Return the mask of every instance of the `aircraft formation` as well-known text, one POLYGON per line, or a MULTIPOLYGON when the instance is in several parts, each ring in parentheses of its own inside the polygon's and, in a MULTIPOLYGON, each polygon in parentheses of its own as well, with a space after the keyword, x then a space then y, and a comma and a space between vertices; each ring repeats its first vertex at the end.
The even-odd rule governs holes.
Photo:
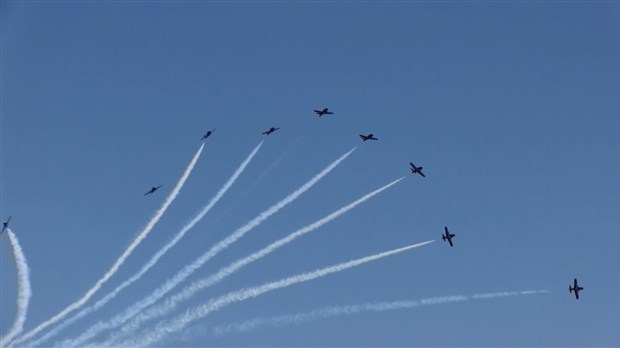
MULTIPOLYGON (((444 226, 444 232, 441 236, 442 240, 448 243, 451 248, 455 246, 453 240, 455 234, 450 232, 447 226, 444 226)), ((574 278, 573 284, 569 286, 569 293, 574 295, 576 300, 579 300, 579 293, 585 288, 579 286, 577 278, 574 278)), ((424 178, 427 176, 423 173, 423 167, 415 165, 413 162, 409 162, 409 168, 412 175, 417 174, 424 178)), ((335 113, 326 108, 321 109, 316 109, 312 111, 319 117, 326 115, 332 115, 335 113)), ((378 141, 379 139, 375 137, 373 133, 367 134, 358 134, 363 143, 369 140, 378 141)), ((216 128, 209 130, 201 137, 200 141, 207 141, 212 136, 216 129, 216 128)), ((271 126, 260 134, 265 135, 269 135, 279 130, 281 128, 271 126)), ((160 185, 151 187, 144 195, 145 196, 154 194, 157 190, 163 186, 161 183, 160 185)), ((0 234, 3 234, 6 229, 7 231, 11 218, 11 214, 3 224, 2 230, 0 234)))

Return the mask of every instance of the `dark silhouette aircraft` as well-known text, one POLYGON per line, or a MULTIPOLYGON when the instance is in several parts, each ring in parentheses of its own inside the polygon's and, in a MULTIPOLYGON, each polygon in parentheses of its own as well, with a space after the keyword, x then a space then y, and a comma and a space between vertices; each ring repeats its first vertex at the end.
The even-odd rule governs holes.
POLYGON ((576 277, 574 280, 574 285, 571 287, 569 284, 569 293, 575 292, 574 293, 577 300, 579 299, 579 291, 583 290, 584 289, 583 287, 579 287, 578 284, 576 277))
POLYGON ((0 233, 1 235, 8 227, 9 223, 11 219, 11 214, 5 222, 3 222, 3 227, 1 232, 0 233))
POLYGON ((452 239, 455 235, 456 234, 451 234, 448 229, 446 225, 444 228, 445 230, 445 234, 442 234, 442 238, 445 242, 447 240, 451 247, 453 247, 452 239))
POLYGON ((324 115, 330 115, 334 113, 329 111, 328 112, 328 108, 325 108, 321 110, 312 110, 320 117, 324 115))
POLYGON ((148 192, 144 194, 145 196, 151 194, 152 194, 163 185, 160 185, 156 187, 152 187, 148 192))
POLYGON ((215 128, 212 130, 207 131, 207 133, 205 133, 201 139, 202 140, 200 141, 205 140, 216 130, 215 128))
POLYGON ((280 127, 272 127, 267 130, 267 131, 261 133, 263 134, 268 135, 280 129, 280 127))
POLYGON ((410 163, 411 169, 410 167, 411 173, 416 174, 416 173, 422 175, 420 176, 425 177, 425 175, 422 171, 423 167, 416 167, 411 161, 410 163))
POLYGON ((361 134, 359 135, 360 137, 364 142, 368 140, 378 140, 378 139, 374 137, 373 133, 371 133, 367 135, 363 135, 361 134))

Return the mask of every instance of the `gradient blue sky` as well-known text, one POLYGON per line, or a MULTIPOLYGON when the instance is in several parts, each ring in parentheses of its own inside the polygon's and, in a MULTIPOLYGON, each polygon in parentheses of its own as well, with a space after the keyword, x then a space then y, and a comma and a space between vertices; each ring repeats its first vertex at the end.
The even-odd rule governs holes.
MULTIPOLYGON (((409 244, 439 238, 445 224, 456 234, 454 249, 439 240, 423 248, 227 307, 201 322, 208 325, 309 310, 322 306, 511 290, 548 289, 549 294, 463 303, 326 319, 296 326, 218 337, 199 336, 188 342, 168 340, 169 346, 394 346, 620 346, 619 256, 620 232, 620 97, 620 4, 613 2, 325 2, 104 2, 2 2, 1 218, 13 214, 12 226, 29 260, 33 293, 26 328, 31 329, 81 296, 106 271, 159 206, 199 146, 203 132, 217 127, 187 184, 158 225, 96 299, 132 274, 202 208, 262 138, 261 131, 279 125, 228 195, 151 272, 100 311, 67 329, 59 338, 74 337, 99 319, 106 319, 142 297, 211 246, 298 187, 346 151, 359 146, 349 159, 302 197, 221 254, 191 278, 203 277, 403 175, 406 180, 337 220, 248 267, 186 304, 195 305, 225 292, 409 244), (579 302, 568 294, 567 287, 575 276, 586 287, 579 302), (409 176, 408 161, 424 166, 427 177, 409 176), (336 115, 317 118, 311 109, 328 106, 336 115), (356 135, 373 131, 380 141, 362 143, 356 135), (155 195, 143 197, 148 187, 164 184, 155 195)), ((1 329, 4 334, 13 321, 15 296, 13 267, 4 248, 1 252, 1 329)))

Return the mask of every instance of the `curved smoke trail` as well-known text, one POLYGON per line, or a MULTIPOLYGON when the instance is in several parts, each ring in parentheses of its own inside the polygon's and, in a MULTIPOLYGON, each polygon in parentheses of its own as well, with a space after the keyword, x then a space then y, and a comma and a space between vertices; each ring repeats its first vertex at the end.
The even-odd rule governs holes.
MULTIPOLYGON (((379 312, 391 310, 408 309, 424 306, 443 304, 475 300, 538 294, 546 293, 546 290, 525 290, 527 291, 500 292, 479 294, 467 296, 465 295, 456 295, 426 298, 415 300, 392 301, 339 306, 330 306, 296 314, 257 318, 250 320, 222 325, 218 325, 210 330, 214 336, 221 336, 231 333, 250 332, 267 326, 276 327, 280 327, 288 325, 298 325, 304 322, 338 316, 351 315, 368 312, 379 312)), ((203 332, 206 330, 202 329, 199 331, 203 332)))
POLYGON ((150 346, 169 335, 182 329, 194 321, 202 318, 233 303, 242 301, 259 296, 265 293, 322 277, 386 257, 401 253, 433 242, 433 240, 423 242, 396 249, 380 253, 313 271, 292 276, 281 280, 268 283, 258 286, 234 291, 209 301, 197 307, 190 309, 186 312, 170 320, 158 323, 153 330, 137 337, 113 346, 134 347, 141 347, 150 346))
MULTIPOLYGON (((302 236, 319 228, 349 211, 357 206, 401 181, 405 178, 402 177, 374 191, 367 194, 353 202, 341 208, 319 220, 298 230, 258 251, 248 256, 238 260, 206 278, 194 282, 185 288, 180 292, 168 298, 164 303, 150 308, 146 311, 135 316, 129 323, 124 325, 120 331, 113 334, 102 346, 111 346, 113 342, 137 330, 142 323, 165 315, 172 311, 181 303, 189 299, 199 291, 216 284, 247 265, 254 262, 302 236)), ((79 345, 85 341, 80 341, 79 345)))
POLYGON ((30 345, 35 346, 41 344, 57 334, 76 321, 88 314, 99 309, 115 297, 121 291, 125 288, 141 278, 149 269, 153 267, 164 254, 170 249, 175 246, 177 242, 207 214, 210 210, 221 198, 235 182, 256 154, 264 142, 262 140, 254 149, 247 158, 246 158, 229 179, 203 209, 185 226, 178 232, 174 238, 163 247, 135 274, 116 288, 110 293, 93 305, 82 310, 73 317, 68 319, 37 340, 30 342, 30 345))
POLYGON ((13 343, 19 343, 29 339, 44 329, 54 324, 72 312, 84 305, 118 270, 133 251, 148 234, 163 215, 169 206, 176 198, 195 165, 204 147, 204 142, 193 157, 188 166, 172 191, 166 198, 162 205, 143 229, 124 251, 122 255, 118 258, 107 272, 96 282, 94 286, 90 289, 79 299, 65 308, 61 312, 39 325, 34 329, 15 340, 13 343))
POLYGON ((95 334, 107 329, 118 327, 145 308, 151 305, 164 296, 206 262, 250 231, 272 215, 292 202, 313 186, 326 175, 334 169, 352 153, 357 148, 353 148, 328 166, 322 171, 292 193, 260 214, 248 223, 238 229, 229 236, 215 245, 193 262, 185 267, 148 296, 135 303, 122 313, 118 314, 108 322, 98 322, 76 339, 63 342, 61 346, 67 346, 80 345, 84 341, 84 337, 91 337, 95 334))
POLYGON ((15 262, 16 270, 17 297, 16 306, 16 312, 15 319, 12 326, 2 339, 0 341, 0 347, 4 347, 17 335, 22 332, 24 323, 26 318, 30 299, 32 295, 29 273, 29 268, 25 256, 17 238, 10 228, 7 228, 7 231, 2 236, 5 241, 11 257, 15 262))

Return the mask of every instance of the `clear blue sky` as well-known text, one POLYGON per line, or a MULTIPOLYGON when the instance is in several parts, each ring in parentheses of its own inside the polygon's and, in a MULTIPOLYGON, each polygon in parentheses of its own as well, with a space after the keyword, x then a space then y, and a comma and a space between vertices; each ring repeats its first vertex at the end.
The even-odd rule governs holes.
MULTIPOLYGON (((331 212, 402 175, 406 180, 337 220, 252 265, 196 297, 183 310, 225 292, 409 244, 439 238, 445 224, 456 234, 454 249, 439 240, 423 248, 227 307, 201 322, 214 325, 256 317, 300 312, 325 306, 510 290, 547 289, 547 294, 331 318, 294 326, 219 337, 200 336, 189 342, 168 341, 169 346, 272 346, 277 345, 346 346, 483 346, 620 346, 619 256, 620 232, 620 97, 620 4, 612 2, 407 2, 232 2, 106 2, 2 2, 1 218, 13 215, 11 223, 30 263, 33 294, 25 330, 31 329, 80 297, 106 271, 159 206, 195 152, 206 129, 217 128, 184 189, 158 225, 96 299, 132 274, 202 208, 264 136, 259 133, 272 126, 279 126, 229 193, 153 270, 100 311, 67 329, 59 338, 74 337, 99 319, 107 319, 143 296, 211 246, 301 185, 346 151, 358 145, 353 155, 310 191, 199 270, 192 279, 200 278, 331 212), (575 276, 585 288, 578 302, 566 290, 575 276), (408 161, 425 166, 426 179, 408 174, 408 161), (311 110, 327 106, 336 114, 319 118, 311 110), (357 135, 372 132, 380 141, 362 143, 357 135), (143 197, 148 187, 164 184, 156 194, 143 197)), ((1 331, 6 332, 12 323, 15 303, 14 269, 4 248, 1 252, 1 331)))

